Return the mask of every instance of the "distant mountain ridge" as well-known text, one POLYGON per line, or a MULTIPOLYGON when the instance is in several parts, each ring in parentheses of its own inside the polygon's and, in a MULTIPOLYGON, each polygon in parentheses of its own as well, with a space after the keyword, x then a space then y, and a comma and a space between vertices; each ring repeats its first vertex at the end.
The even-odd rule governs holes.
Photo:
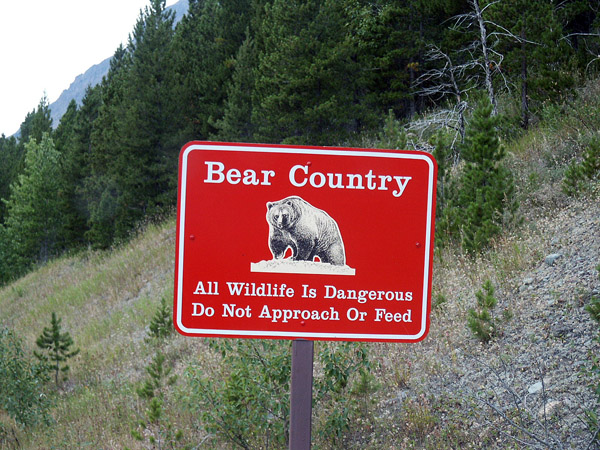
POLYGON ((101 82, 103 77, 107 74, 110 66, 111 56, 100 63, 92 66, 85 73, 78 75, 68 88, 63 91, 57 100, 49 105, 52 120, 53 128, 56 128, 72 100, 76 101, 78 105, 81 105, 86 91, 89 86, 93 87, 101 82))
MULTIPOLYGON (((49 105, 52 120, 53 128, 56 128, 72 100, 76 101, 78 105, 81 105, 88 86, 92 87, 100 83, 109 70, 111 57, 91 67, 82 74, 78 75, 68 88, 63 91, 57 100, 49 105)), ((187 11, 189 6, 188 0, 179 0, 178 2, 166 8, 166 10, 175 11, 175 23, 178 23, 187 11)), ((21 134, 19 129, 17 135, 21 134)))

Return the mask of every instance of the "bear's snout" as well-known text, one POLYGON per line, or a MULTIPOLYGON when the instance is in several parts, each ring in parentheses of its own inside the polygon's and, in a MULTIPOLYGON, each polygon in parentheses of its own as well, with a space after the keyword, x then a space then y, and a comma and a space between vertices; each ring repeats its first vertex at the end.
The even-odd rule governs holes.
POLYGON ((282 228, 286 227, 289 223, 289 218, 287 214, 277 214, 275 218, 276 225, 281 228, 282 228))

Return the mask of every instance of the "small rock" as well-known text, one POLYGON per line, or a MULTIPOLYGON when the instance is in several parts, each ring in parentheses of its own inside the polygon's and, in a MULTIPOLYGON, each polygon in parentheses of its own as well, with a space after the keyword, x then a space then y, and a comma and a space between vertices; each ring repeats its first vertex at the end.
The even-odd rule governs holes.
POLYGON ((526 285, 531 285, 534 281, 534 279, 532 278, 526 278, 523 280, 523 284, 526 285))
POLYGON ((550 400, 546 403, 545 407, 540 408, 539 412, 538 410, 538 415, 540 418, 547 417, 551 416, 555 411, 555 409, 561 405, 561 402, 554 400, 550 400))
POLYGON ((543 383, 541 381, 529 386, 528 390, 529 394, 533 394, 537 393, 541 391, 543 387, 543 383))
POLYGON ((553 333, 554 337, 561 338, 566 336, 573 332, 573 328, 566 324, 558 324, 552 327, 552 335, 553 333))
POLYGON ((562 257, 562 254, 558 253, 552 253, 554 254, 547 255, 545 258, 545 263, 551 266, 556 262, 556 260, 562 257))

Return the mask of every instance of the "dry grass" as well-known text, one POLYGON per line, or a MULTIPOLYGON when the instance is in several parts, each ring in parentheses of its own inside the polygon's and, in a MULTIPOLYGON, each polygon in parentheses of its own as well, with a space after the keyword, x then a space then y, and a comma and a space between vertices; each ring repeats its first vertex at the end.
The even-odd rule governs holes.
MULTIPOLYGON (((0 290, 0 326, 9 327, 22 337, 29 348, 34 349, 36 339, 43 327, 48 326, 53 311, 62 319, 62 327, 70 333, 82 353, 70 362, 71 370, 70 379, 57 394, 52 414, 56 424, 49 429, 22 436, 19 440, 28 448, 45 448, 45 442, 52 442, 56 448, 141 448, 139 443, 131 438, 130 431, 141 408, 135 392, 135 386, 144 375, 144 370, 155 350, 145 342, 147 327, 163 296, 172 299, 174 256, 174 221, 170 220, 159 226, 151 226, 128 244, 109 252, 88 252, 54 261, 0 290)), ((174 336, 163 350, 170 355, 180 374, 190 360, 197 360, 206 350, 204 341, 174 336)), ((185 411, 175 410, 171 413, 189 427, 192 419, 185 411)))

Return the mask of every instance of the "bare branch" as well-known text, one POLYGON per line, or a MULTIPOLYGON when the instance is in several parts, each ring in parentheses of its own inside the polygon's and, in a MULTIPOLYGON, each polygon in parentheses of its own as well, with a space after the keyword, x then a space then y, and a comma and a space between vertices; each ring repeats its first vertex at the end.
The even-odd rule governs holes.
MULTIPOLYGON (((538 363, 538 367, 542 385, 543 422, 540 421, 537 414, 529 409, 527 405, 528 394, 521 398, 511 385, 502 376, 499 370, 489 365, 482 361, 478 362, 493 373, 503 389, 507 392, 512 399, 512 405, 516 408, 518 421, 510 417, 496 404, 484 398, 479 395, 475 397, 478 401, 488 407, 517 431, 523 433, 532 439, 548 448, 564 448, 563 443, 549 431, 546 406, 548 401, 543 373, 538 363), (532 420, 532 423, 543 430, 543 436, 537 433, 527 426, 524 419, 532 420)), ((502 373, 508 373, 510 370, 502 359, 502 373)), ((519 443, 524 443, 512 434, 506 433, 505 434, 519 443)), ((499 399, 501 396, 494 391, 495 396, 499 399)))
MULTIPOLYGON (((482 398, 477 399, 484 404, 489 407, 498 415, 508 423, 514 428, 521 432, 525 434, 534 440, 551 449, 551 443, 542 439, 535 434, 530 431, 526 428, 520 425, 515 422, 509 417, 499 408, 495 405, 482 398)), ((504 433, 509 437, 514 440, 519 441, 516 437, 508 433, 504 433)))
POLYGON ((594 434, 586 449, 587 450, 591 449, 593 444, 597 441, 600 432, 600 428, 598 428, 594 434))

